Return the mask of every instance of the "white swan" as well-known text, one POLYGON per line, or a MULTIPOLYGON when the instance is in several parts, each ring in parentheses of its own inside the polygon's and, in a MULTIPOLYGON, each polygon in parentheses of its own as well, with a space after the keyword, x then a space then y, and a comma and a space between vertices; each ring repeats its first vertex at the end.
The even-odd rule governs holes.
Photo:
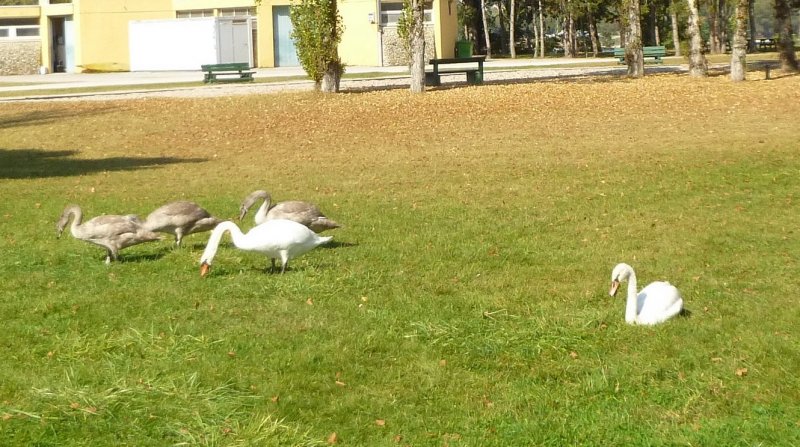
POLYGON ((653 325, 661 323, 680 313, 683 307, 683 300, 677 288, 667 282, 658 281, 650 284, 637 293, 637 279, 633 269, 629 264, 621 263, 614 267, 611 276, 612 283, 609 295, 615 296, 621 282, 628 279, 628 287, 625 320, 628 324, 653 325))
POLYGON ((176 201, 164 205, 155 210, 147 216, 145 223, 145 228, 150 231, 163 233, 174 234, 176 239, 176 246, 180 247, 184 236, 194 233, 209 231, 218 225, 223 220, 214 217, 207 211, 194 202, 184 201, 176 201))
POLYGON ((254 216, 255 224, 259 225, 268 220, 277 219, 288 219, 302 224, 318 233, 326 230, 341 227, 338 223, 326 217, 319 209, 316 205, 307 202, 299 201, 284 201, 271 206, 271 195, 267 192, 263 190, 258 190, 253 192, 246 197, 241 205, 240 210, 239 220, 243 219, 251 206, 260 199, 264 200, 254 216))
POLYGON ((329 242, 333 237, 321 237, 303 225, 293 221, 281 219, 270 220, 251 229, 247 234, 243 233, 235 223, 228 221, 222 222, 212 232, 201 258, 201 276, 205 276, 208 272, 223 235, 226 231, 230 231, 234 245, 241 250, 260 252, 271 259, 271 271, 275 266, 275 259, 281 259, 281 273, 285 272, 289 260, 299 256, 322 244, 329 242))
POLYGON ((71 219, 70 231, 73 237, 105 248, 107 252, 105 263, 109 265, 112 260, 116 261, 120 250, 127 247, 141 243, 160 240, 160 236, 144 228, 141 220, 136 215, 104 215, 93 218, 86 222, 82 222, 83 216, 81 208, 75 204, 66 206, 56 226, 58 238, 71 219))

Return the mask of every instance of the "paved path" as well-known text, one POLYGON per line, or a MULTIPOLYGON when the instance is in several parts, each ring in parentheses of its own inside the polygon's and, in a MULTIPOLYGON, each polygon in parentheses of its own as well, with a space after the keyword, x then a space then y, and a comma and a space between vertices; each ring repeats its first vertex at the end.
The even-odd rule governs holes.
MULTIPOLYGON (((305 78, 305 72, 299 67, 257 68, 254 77, 260 79, 275 78, 275 82, 238 83, 226 83, 209 85, 162 87, 166 84, 199 82, 203 76, 201 71, 124 72, 106 73, 60 73, 41 75, 0 76, 0 93, 11 96, 0 96, 0 102, 27 100, 48 100, 67 99, 71 100, 108 99, 161 96, 180 97, 203 97, 313 89, 313 83, 305 78), (63 90, 77 88, 95 88, 103 90, 80 93, 45 93, 49 90, 63 90), (136 89, 125 90, 123 86, 136 86, 136 89)), ((614 65, 612 58, 562 58, 558 59, 496 59, 485 62, 485 82, 519 79, 590 74, 624 74, 624 66, 614 65), (585 65, 592 63, 606 63, 606 67, 582 68, 567 68, 571 65, 585 65)), ((408 71, 406 67, 379 67, 351 66, 346 69, 347 74, 371 74, 368 78, 353 79, 347 78, 342 80, 341 89, 346 90, 357 90, 408 86, 408 71)), ((454 82, 463 82, 464 74, 443 77, 443 83, 454 82)))

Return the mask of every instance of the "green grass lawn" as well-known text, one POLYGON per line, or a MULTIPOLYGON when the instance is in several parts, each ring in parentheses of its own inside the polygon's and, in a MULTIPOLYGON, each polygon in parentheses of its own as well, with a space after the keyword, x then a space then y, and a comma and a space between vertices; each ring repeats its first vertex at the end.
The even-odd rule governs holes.
POLYGON ((797 333, 798 229, 800 76, 732 83, 722 76, 701 80, 666 74, 634 81, 611 77, 444 89, 416 95, 400 90, 332 95, 301 93, 222 98, 0 104, 0 276, 2 280, 0 358, 0 437, 6 445, 69 446, 256 445, 449 446, 680 445, 727 446, 800 444, 800 344, 797 333), (254 189, 268 189, 276 200, 310 200, 345 227, 330 232, 335 241, 292 261, 286 275, 265 273, 266 258, 223 244, 208 278, 199 276, 199 258, 209 234, 190 235, 179 250, 168 239, 122 250, 120 263, 103 265, 104 250, 65 235, 57 241, 54 224, 67 203, 82 205, 85 215, 147 213, 170 200, 193 199, 218 216, 233 219, 244 196, 254 189), (624 324, 624 298, 608 296, 611 268, 620 261, 634 266, 642 286, 663 279, 679 287, 691 314, 651 328, 624 324))

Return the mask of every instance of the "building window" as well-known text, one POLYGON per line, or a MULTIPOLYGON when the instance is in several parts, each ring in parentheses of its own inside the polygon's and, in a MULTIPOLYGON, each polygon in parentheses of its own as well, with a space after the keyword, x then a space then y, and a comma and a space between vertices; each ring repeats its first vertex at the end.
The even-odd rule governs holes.
POLYGON ((254 8, 225 8, 219 10, 219 15, 229 17, 246 17, 255 16, 255 12, 254 8))
POLYGON ((4 40, 8 39, 27 38, 36 37, 40 35, 39 20, 32 18, 30 19, 10 19, 0 20, 0 39, 4 40))
POLYGON ((176 18, 189 18, 210 17, 214 16, 214 9, 204 9, 202 10, 192 10, 176 11, 176 18))
MULTIPOLYGON (((397 26, 398 21, 402 14, 403 4, 402 2, 381 2, 381 25, 386 26, 397 26)), ((432 2, 426 1, 424 8, 424 21, 427 25, 432 23, 432 2)))

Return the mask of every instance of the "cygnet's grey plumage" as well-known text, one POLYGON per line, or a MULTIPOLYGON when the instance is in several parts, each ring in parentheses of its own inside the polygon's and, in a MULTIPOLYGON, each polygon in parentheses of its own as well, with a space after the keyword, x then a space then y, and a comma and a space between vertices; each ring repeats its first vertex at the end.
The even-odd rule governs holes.
POLYGON ((239 220, 243 219, 251 206, 259 200, 263 200, 263 202, 254 216, 255 224, 259 225, 269 220, 278 219, 283 219, 295 221, 304 225, 317 233, 327 230, 341 227, 338 223, 326 217, 317 206, 311 203, 300 201, 284 201, 271 206, 271 195, 267 192, 263 190, 257 190, 248 195, 244 200, 240 208, 240 213, 239 220))
POLYGON ((170 234, 174 234, 176 241, 176 246, 180 247, 184 237, 190 234, 209 231, 218 225, 222 220, 212 216, 210 213, 196 203, 188 201, 177 201, 166 204, 155 210, 147 216, 145 223, 145 228, 151 231, 170 234))
POLYGON ((81 208, 73 204, 66 207, 56 225, 58 238, 71 220, 70 231, 73 237, 105 248, 107 252, 105 263, 109 264, 112 260, 117 261, 120 249, 146 242, 156 241, 160 239, 159 235, 146 229, 140 219, 134 215, 101 215, 82 223, 83 215, 81 208))

